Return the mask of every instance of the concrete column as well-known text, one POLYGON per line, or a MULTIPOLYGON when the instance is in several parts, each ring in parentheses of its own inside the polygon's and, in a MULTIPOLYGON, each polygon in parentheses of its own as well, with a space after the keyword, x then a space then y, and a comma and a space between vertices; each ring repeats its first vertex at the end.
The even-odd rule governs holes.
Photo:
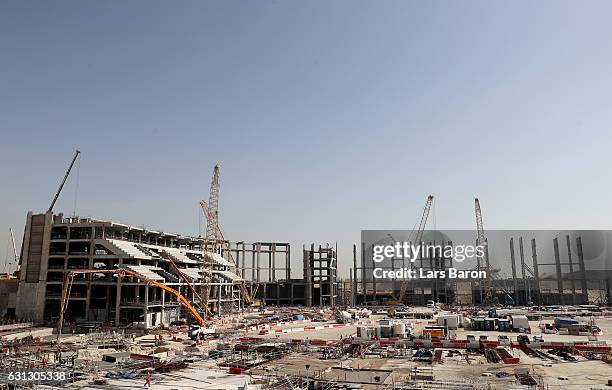
POLYGON ((553 240, 554 252, 556 271, 557 284, 557 288, 559 295, 559 304, 564 305, 563 296, 563 292, 564 290, 563 285, 562 272, 559 251, 558 239, 556 236, 553 240))
POLYGON ((256 281, 256 276, 255 272, 256 266, 256 244, 252 244, 252 250, 251 255, 252 259, 251 264, 251 279, 252 281, 256 281))
POLYGON ((260 257, 261 245, 258 243, 256 246, 256 281, 259 282, 260 280, 260 257))
POLYGON ((241 277, 244 279, 246 279, 246 249, 244 241, 242 244, 242 262, 241 277))
POLYGON ((272 275, 274 274, 274 264, 272 261, 272 251, 269 245, 268 247, 268 273, 267 277, 268 281, 273 281, 272 275))
POLYGON ((274 244, 272 244, 271 251, 272 251, 271 255, 272 271, 271 269, 272 275, 272 281, 276 281, 276 245, 274 244))
MULTIPOLYGON (((148 313, 149 309, 149 286, 145 285, 144 289, 145 293, 144 300, 145 304, 144 305, 144 317, 146 325, 145 325, 148 329, 149 323, 148 313)), ((139 290, 139 287, 136 288, 139 290)))
POLYGON ((310 266, 310 254, 303 245, 303 268, 305 288, 304 294, 305 298, 305 306, 310 307, 312 306, 312 270, 310 266))
POLYGON ((577 304, 576 288, 575 283, 575 278, 572 260, 571 246, 570 241, 570 236, 566 234, 566 242, 568 254, 569 271, 571 276, 571 282, 572 300, 572 304, 575 305, 577 304))
POLYGON ((366 274, 365 253, 365 244, 366 243, 362 242, 361 249, 361 265, 362 283, 363 303, 365 303, 367 299, 367 289, 366 274))
POLYGON ((288 244, 286 247, 286 278, 287 280, 291 279, 291 273, 290 254, 290 247, 288 244))
POLYGON ((86 285, 86 293, 85 312, 85 316, 84 316, 86 321, 89 321, 90 316, 90 312, 91 292, 91 283, 89 280, 86 285))
POLYGON ((357 267, 357 253, 356 246, 354 243, 353 248, 353 268, 351 274, 351 301, 353 306, 355 306, 357 301, 357 267))
POLYGON ((537 254, 536 241, 534 237, 531 241, 532 258, 533 262, 534 284, 535 295, 537 299, 533 300, 539 305, 542 305, 541 299, 539 279, 539 268, 537 258, 537 254))
POLYGON ((219 316, 223 315, 222 310, 222 302, 223 290, 223 286, 219 284, 218 289, 217 301, 218 303, 218 312, 219 316))
MULTIPOLYGON (((117 279, 116 286, 116 293, 115 314, 115 326, 118 326, 120 321, 120 309, 121 295, 122 277, 118 277, 117 279)), ((120 258, 118 260, 118 264, 119 268, 121 268, 123 264, 123 260, 124 259, 120 258)))
POLYGON ((587 282, 586 273, 583 255, 583 249, 582 244, 581 237, 577 237, 576 240, 578 258, 581 277, 581 288, 583 295, 583 303, 587 305, 589 301, 588 294, 588 289, 587 282))
MULTIPOLYGON (((110 299, 107 299, 106 302, 105 307, 106 313, 105 315, 107 319, 109 319, 110 305, 110 299)), ((109 297, 110 297, 111 287, 113 286, 107 285, 106 288, 106 296, 109 297)))
POLYGON ((161 292, 161 319, 162 323, 166 324, 165 302, 165 293, 166 291, 162 289, 161 292))
POLYGON ((115 314, 115 326, 118 326, 120 322, 120 303, 122 298, 121 297, 121 278, 118 278, 118 280, 116 284, 116 293, 115 314))

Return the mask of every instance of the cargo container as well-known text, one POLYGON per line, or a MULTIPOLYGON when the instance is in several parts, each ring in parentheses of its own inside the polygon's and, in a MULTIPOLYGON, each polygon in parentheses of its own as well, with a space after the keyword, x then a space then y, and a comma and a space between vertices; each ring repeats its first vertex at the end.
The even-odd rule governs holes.
POLYGON ((443 326, 426 326, 423 330, 423 335, 424 337, 435 338, 442 338, 446 337, 448 330, 449 329, 443 326))
POLYGON ((512 315, 511 314, 510 319, 512 323, 512 328, 513 330, 517 330, 521 329, 528 330, 530 327, 529 322, 526 316, 524 315, 512 315))
POLYGON ((441 326, 445 326, 449 329, 457 329, 459 328, 461 323, 460 320, 460 316, 458 315, 442 315, 437 318, 437 324, 441 326))
POLYGON ((556 317, 554 320, 554 327, 558 329, 563 328, 567 328, 573 325, 578 325, 580 321, 571 318, 565 317, 556 317))

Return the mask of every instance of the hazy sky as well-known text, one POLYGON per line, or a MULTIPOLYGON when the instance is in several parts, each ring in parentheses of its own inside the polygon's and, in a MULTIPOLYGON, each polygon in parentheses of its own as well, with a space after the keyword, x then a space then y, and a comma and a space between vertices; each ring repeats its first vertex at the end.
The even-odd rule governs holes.
MULTIPOLYGON (((229 239, 291 241, 295 262, 299 263, 302 243, 338 242, 342 261, 350 256, 351 244, 359 241, 361 229, 411 229, 429 192, 437 196, 430 228, 474 228, 473 197, 481 198, 486 228, 518 229, 523 228, 611 228, 610 135, 612 108, 612 3, 604 2, 345 1, 318 2, 278 1, 103 1, 4 1, 0 2, 0 229, 0 261, 5 259, 9 227, 15 228, 20 243, 27 210, 45 211, 76 147, 82 150, 76 213, 188 234, 198 234, 198 200, 207 196, 212 166, 218 161, 222 165, 220 219, 229 239)), ((69 182, 55 210, 73 213, 76 175, 69 182)))

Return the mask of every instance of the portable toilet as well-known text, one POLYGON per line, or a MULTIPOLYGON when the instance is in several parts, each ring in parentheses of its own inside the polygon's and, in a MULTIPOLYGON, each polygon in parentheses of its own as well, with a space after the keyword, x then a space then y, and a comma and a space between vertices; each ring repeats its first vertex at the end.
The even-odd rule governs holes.
POLYGON ((381 326, 377 326, 376 328, 375 326, 375 336, 376 338, 380 338, 382 337, 382 333, 381 326))
POLYGON ((395 323, 393 326, 393 336, 402 338, 405 337, 406 333, 406 325, 403 323, 395 323))

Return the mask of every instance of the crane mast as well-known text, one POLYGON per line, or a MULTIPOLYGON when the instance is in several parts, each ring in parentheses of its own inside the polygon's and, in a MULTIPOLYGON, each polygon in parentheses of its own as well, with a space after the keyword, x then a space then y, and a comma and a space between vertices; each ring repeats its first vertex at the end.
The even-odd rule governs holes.
MULTIPOLYGON (((218 226, 218 210, 220 183, 220 165, 216 164, 213 168, 213 173, 210 186, 209 195, 209 206, 206 211, 203 206, 202 209, 207 219, 206 232, 203 251, 207 252, 211 243, 213 247, 209 249, 214 252, 217 251, 218 242, 216 238, 216 226, 218 226), (210 216, 208 213, 210 210, 210 216)), ((212 262, 205 254, 202 265, 202 273, 203 279, 200 286, 200 294, 202 305, 209 312, 208 304, 212 280, 212 262)))
POLYGON ((207 220, 206 237, 208 242, 215 240, 215 228, 218 224, 218 214, 220 182, 220 168, 219 164, 216 164, 213 169, 213 174, 210 187, 208 203, 208 207, 211 213, 212 220, 207 220))
MULTIPOLYGON (((418 229, 415 238, 414 245, 419 245, 422 239, 423 234, 427 221, 430 210, 433 203, 434 195, 429 195, 426 202, 425 206, 422 212, 418 229)), ((408 285, 408 281, 404 279, 401 284, 399 297, 397 301, 400 305, 403 302, 408 285)))

